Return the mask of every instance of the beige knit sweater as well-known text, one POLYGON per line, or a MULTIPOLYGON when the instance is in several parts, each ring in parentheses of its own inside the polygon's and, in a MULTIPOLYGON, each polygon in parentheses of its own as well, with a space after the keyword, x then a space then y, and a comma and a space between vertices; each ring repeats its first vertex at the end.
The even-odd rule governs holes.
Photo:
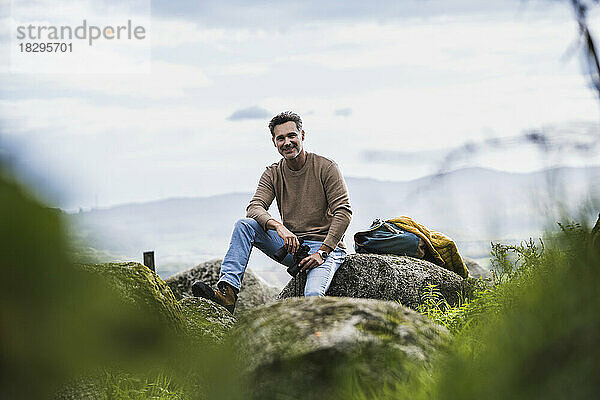
POLYGON ((344 234, 351 220, 351 210, 348 192, 345 182, 335 162, 326 158, 313 153, 307 153, 306 161, 303 167, 297 171, 290 169, 284 158, 266 168, 259 181, 257 189, 247 208, 247 217, 255 219, 266 231, 266 222, 273 217, 267 212, 275 197, 283 225, 300 238, 324 242, 328 246, 333 249, 337 247, 346 248, 343 242, 344 234))

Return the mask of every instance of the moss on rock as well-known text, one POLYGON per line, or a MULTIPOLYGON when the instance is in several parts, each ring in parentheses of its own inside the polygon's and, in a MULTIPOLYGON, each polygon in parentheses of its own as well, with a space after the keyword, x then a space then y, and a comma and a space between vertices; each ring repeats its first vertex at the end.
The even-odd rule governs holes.
POLYGON ((255 309, 243 314, 234 328, 232 336, 248 369, 251 382, 255 383, 250 390, 252 398, 291 398, 299 393, 305 398, 344 398, 345 391, 354 389, 375 394, 388 385, 418 385, 412 380, 427 368, 434 354, 444 346, 449 336, 446 330, 418 314, 394 302, 360 299, 326 297, 322 298, 302 298, 288 299, 255 309))
POLYGON ((194 340, 202 341, 206 340, 211 341, 220 341, 232 327, 235 322, 235 317, 230 314, 224 307, 220 306, 213 302, 202 298, 186 297, 180 303, 186 322, 186 331, 189 337, 194 340))
POLYGON ((116 293, 121 301, 125 304, 141 311, 147 311, 152 314, 159 320, 167 324, 176 330, 183 331, 184 327, 184 319, 180 306, 168 285, 155 273, 143 265, 135 262, 126 262, 124 263, 89 264, 81 264, 81 267, 85 270, 102 277, 116 293))

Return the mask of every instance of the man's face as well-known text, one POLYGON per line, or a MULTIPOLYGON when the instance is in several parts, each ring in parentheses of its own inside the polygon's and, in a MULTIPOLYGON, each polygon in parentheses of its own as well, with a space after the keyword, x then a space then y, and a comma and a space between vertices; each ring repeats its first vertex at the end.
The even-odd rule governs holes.
POLYGON ((295 122, 289 120, 288 122, 275 126, 272 140, 279 153, 286 159, 295 159, 301 152, 303 147, 304 131, 298 132, 295 122))

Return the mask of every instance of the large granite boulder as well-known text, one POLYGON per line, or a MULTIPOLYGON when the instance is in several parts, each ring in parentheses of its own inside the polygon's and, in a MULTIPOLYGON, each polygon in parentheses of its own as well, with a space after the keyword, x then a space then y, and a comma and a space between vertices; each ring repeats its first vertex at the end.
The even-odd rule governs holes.
POLYGON ((468 270, 470 277, 474 278, 491 279, 492 275, 491 271, 481 266, 475 261, 465 257, 462 258, 468 270))
POLYGON ((159 276, 144 265, 134 262, 125 262, 123 263, 88 264, 79 265, 83 270, 98 276, 107 284, 117 302, 122 306, 137 313, 144 313, 145 316, 149 315, 175 330, 184 331, 184 318, 177 300, 169 287, 159 276))
POLYGON ((435 324, 430 320, 395 302, 360 299, 326 297, 322 298, 293 298, 254 308, 240 317, 232 332, 233 342, 246 366, 251 384, 250 398, 303 398, 307 399, 336 398, 352 398, 352 391, 359 390, 366 394, 374 395, 387 386, 410 388, 428 365, 435 353, 444 346, 449 336, 445 328, 435 324))
MULTIPOLYGON (((143 360, 154 363, 158 358, 162 369, 167 365, 171 376, 186 376, 185 368, 191 365, 196 369, 208 352, 218 347, 213 344, 221 341, 232 327, 236 320, 226 309, 208 300, 189 297, 177 301, 168 286, 153 272, 143 265, 131 262, 81 265, 84 270, 97 275, 106 282, 111 290, 107 293, 118 307, 112 313, 114 317, 107 321, 110 334, 124 340, 123 332, 134 337, 126 341, 127 346, 142 344, 141 354, 137 354, 141 359, 151 353, 154 357, 143 360), (159 324, 148 324, 147 320, 149 316, 159 324)), ((146 391, 150 392, 151 384, 145 383, 136 376, 127 374, 119 370, 108 369, 99 375, 79 376, 67 382, 54 397, 59 400, 73 400, 78 399, 101 400, 113 398, 121 387, 126 388, 128 395, 135 391, 131 388, 136 387, 140 398, 145 398, 146 391)), ((164 383, 165 387, 154 387, 166 398, 179 397, 170 392, 169 383, 164 383)), ((134 371, 148 372, 144 366, 135 366, 134 371)), ((116 397, 124 396, 129 398, 127 394, 121 394, 116 397)), ((159 380, 156 385, 163 384, 159 380)))
MULTIPOLYGON (((191 285, 197 280, 202 281, 212 286, 218 282, 220 269, 222 260, 217 259, 202 263, 197 266, 172 276, 165 281, 173 291, 176 296, 180 299, 184 297, 193 296, 191 290, 191 285)), ((248 268, 245 273, 235 310, 236 315, 241 312, 253 307, 264 304, 274 299, 278 293, 277 289, 268 285, 251 271, 248 268)))
MULTIPOLYGON (((352 254, 347 256, 346 261, 340 266, 333 279, 326 296, 379 299, 383 300, 400 301, 402 305, 415 308, 422 303, 422 296, 426 289, 428 284, 435 284, 444 298, 451 304, 456 304, 459 299, 459 295, 464 288, 463 278, 452 272, 427 261, 403 256, 366 254, 352 254)), ((299 274, 296 281, 292 278, 277 297, 281 299, 302 295, 306 280, 306 274, 299 274)))
POLYGON ((217 342, 221 340, 232 327, 235 322, 235 317, 230 314, 225 308, 211 301, 202 298, 186 297, 180 301, 181 306, 186 322, 187 334, 193 341, 204 342, 208 341, 217 342))
POLYGON ((221 340, 236 320, 231 314, 222 307, 208 300, 186 297, 179 302, 175 297, 170 288, 159 276, 142 264, 131 262, 126 263, 81 264, 81 268, 86 271, 98 275, 109 285, 113 299, 126 308, 133 310, 136 314, 140 313, 151 316, 169 329, 173 328, 194 341, 217 341, 221 340))

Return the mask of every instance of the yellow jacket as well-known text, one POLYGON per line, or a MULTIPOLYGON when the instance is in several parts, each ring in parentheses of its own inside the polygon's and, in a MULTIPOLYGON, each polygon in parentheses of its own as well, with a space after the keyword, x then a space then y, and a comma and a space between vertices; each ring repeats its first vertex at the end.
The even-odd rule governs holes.
POLYGON ((428 251, 426 258, 432 258, 434 263, 456 273, 464 278, 468 277, 468 271, 459 253, 455 243, 450 238, 439 232, 430 231, 426 228, 409 217, 405 216, 399 217, 387 220, 386 222, 393 223, 403 230, 413 233, 423 239, 426 244, 428 251))

